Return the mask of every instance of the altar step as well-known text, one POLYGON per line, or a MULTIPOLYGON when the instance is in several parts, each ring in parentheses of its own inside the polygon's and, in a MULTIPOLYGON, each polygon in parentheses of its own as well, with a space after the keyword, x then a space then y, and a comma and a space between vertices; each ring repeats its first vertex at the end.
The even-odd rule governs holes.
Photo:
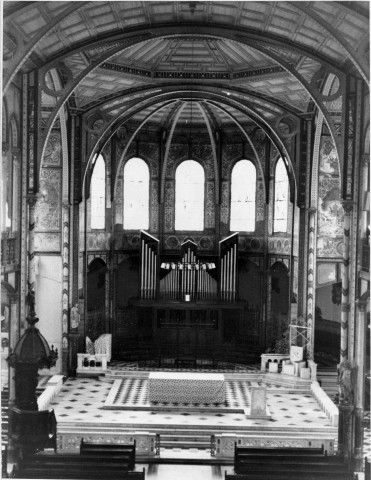
POLYGON ((338 393, 338 374, 336 369, 320 368, 317 371, 317 378, 319 383, 321 387, 333 401, 338 393))
POLYGON ((165 449, 164 453, 166 453, 166 449, 191 449, 206 450, 211 448, 211 434, 206 435, 194 434, 196 433, 189 434, 189 432, 183 432, 177 435, 166 433, 161 434, 160 440, 161 450, 165 449))
MULTIPOLYGON (((223 372, 224 376, 227 381, 247 381, 251 382, 252 386, 257 386, 260 384, 268 384, 268 391, 270 384, 275 386, 275 391, 277 386, 280 386, 284 389, 288 389, 298 393, 310 391, 311 380, 303 379, 296 376, 281 374, 282 373, 244 372, 240 372, 223 372)), ((105 382, 112 383, 116 380, 123 379, 148 379, 150 372, 145 370, 137 371, 127 370, 119 368, 109 368, 105 374, 99 376, 99 380, 105 382)), ((216 373, 214 372, 208 371, 208 373, 216 373)))

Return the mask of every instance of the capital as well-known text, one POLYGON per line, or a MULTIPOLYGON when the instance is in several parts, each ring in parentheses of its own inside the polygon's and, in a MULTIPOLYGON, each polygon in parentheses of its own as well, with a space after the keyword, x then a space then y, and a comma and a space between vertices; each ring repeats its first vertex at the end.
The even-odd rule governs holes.
POLYGON ((27 194, 26 198, 29 206, 31 208, 35 207, 36 203, 38 199, 38 198, 37 194, 27 194))
POLYGON ((344 210, 347 214, 351 213, 354 207, 354 202, 351 200, 344 200, 341 202, 344 210))

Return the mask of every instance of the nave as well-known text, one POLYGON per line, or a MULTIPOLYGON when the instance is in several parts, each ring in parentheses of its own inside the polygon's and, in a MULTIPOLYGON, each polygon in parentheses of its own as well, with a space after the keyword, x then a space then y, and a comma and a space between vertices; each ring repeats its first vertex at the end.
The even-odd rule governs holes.
POLYGON ((364 471, 370 406, 370 189, 369 2, 293 1, 69 1, 2 2, 3 97, 2 104, 2 159, 0 166, 1 288, 1 376, 10 424, 3 464, 9 475, 25 467, 26 457, 37 451, 36 464, 48 449, 56 447, 56 479, 67 473, 59 455, 73 460, 76 476, 103 473, 81 447, 82 434, 103 449, 102 464, 114 476, 120 464, 126 476, 143 477, 143 473, 131 471, 134 453, 143 463, 169 455, 182 439, 192 452, 242 469, 285 466, 288 470, 309 459, 316 447, 335 454, 328 460, 323 452, 314 451, 317 468, 347 476, 364 471), (275 458, 272 464, 238 448, 268 447, 275 458), (284 448, 312 448, 312 452, 300 451, 292 464, 279 449, 285 438, 284 448), (118 457, 113 452, 117 438, 122 442, 118 457))

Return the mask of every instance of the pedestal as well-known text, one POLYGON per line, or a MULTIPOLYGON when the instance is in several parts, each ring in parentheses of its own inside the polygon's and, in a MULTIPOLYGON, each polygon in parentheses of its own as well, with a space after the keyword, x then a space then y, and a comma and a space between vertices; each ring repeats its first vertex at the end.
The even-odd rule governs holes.
POLYGON ((68 338, 69 336, 69 351, 68 372, 69 376, 74 376, 76 375, 77 365, 77 355, 79 344, 80 334, 76 332, 72 332, 74 333, 69 333, 68 338))
POLYGON ((266 387, 252 387, 251 390, 251 410, 250 415, 253 416, 265 416, 267 415, 266 410, 266 387))
POLYGON ((343 457, 345 461, 349 461, 351 457, 352 445, 352 415, 354 408, 354 406, 350 404, 340 404, 338 408, 339 408, 339 417, 338 440, 338 454, 343 457))
POLYGON ((356 408, 354 417, 355 425, 355 439, 353 459, 353 467, 355 471, 362 471, 363 469, 364 456, 363 449, 363 429, 364 413, 362 408, 356 408))

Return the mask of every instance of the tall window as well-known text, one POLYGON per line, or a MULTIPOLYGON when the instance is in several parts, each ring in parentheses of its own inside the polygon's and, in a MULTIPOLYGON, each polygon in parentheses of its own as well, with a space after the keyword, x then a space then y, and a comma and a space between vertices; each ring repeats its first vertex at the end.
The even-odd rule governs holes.
POLYGON ((91 229, 105 229, 105 198, 106 194, 105 181, 105 161, 100 154, 95 163, 91 180, 91 187, 90 191, 91 197, 91 229))
POLYGON ((175 230, 204 230, 204 171, 201 165, 192 160, 188 160, 181 163, 176 170, 175 183, 175 230))
POLYGON ((231 201, 230 224, 230 231, 255 231, 255 207, 256 185, 256 169, 252 162, 247 160, 240 160, 234 167, 232 171, 231 186, 231 201))
POLYGON ((287 215, 288 209, 289 189, 289 185, 287 171, 284 163, 281 157, 276 164, 275 174, 274 207, 274 232, 287 232, 287 215))
POLYGON ((147 164, 139 158, 131 158, 126 164, 124 170, 124 229, 149 229, 149 170, 147 164))

